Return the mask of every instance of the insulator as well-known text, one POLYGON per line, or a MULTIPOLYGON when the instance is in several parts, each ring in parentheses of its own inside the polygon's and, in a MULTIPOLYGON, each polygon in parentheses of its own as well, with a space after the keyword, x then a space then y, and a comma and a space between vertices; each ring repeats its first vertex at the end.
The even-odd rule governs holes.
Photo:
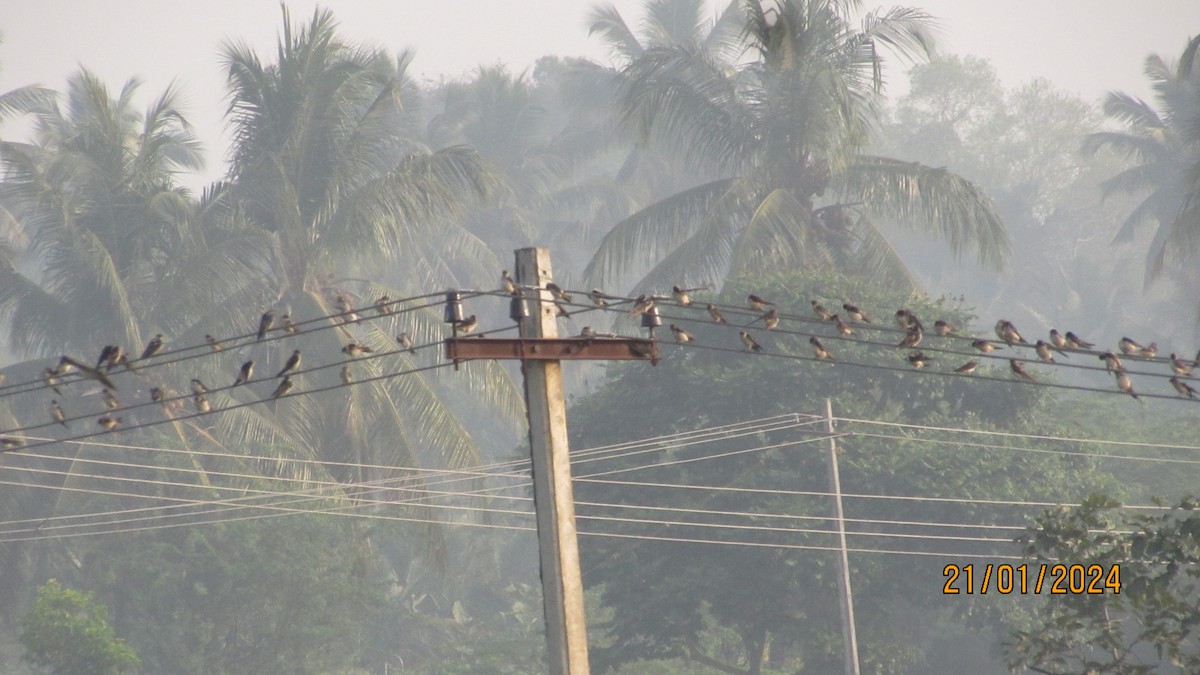
POLYGON ((659 311, 659 308, 655 305, 646 311, 642 316, 641 326, 644 328, 648 328, 652 329, 661 326, 662 322, 659 311))
POLYGON ((458 291, 447 291, 444 318, 444 323, 456 324, 460 323, 464 318, 464 312, 462 304, 462 294, 458 291))
POLYGON ((518 322, 530 315, 527 302, 518 290, 518 294, 513 296, 510 301, 510 319, 514 321, 518 322))

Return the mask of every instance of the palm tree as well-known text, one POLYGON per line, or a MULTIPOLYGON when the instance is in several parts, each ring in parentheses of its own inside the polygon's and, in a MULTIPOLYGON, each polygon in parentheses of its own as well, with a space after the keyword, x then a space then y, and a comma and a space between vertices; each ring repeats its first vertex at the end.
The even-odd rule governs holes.
POLYGON ((1145 101, 1121 92, 1111 92, 1104 101, 1104 114, 1127 128, 1123 131, 1100 132, 1089 135, 1084 144, 1084 152, 1093 153, 1106 148, 1137 161, 1134 165, 1100 184, 1105 196, 1118 193, 1147 194, 1128 216, 1118 230, 1113 242, 1130 241, 1142 225, 1154 222, 1155 230, 1146 257, 1146 284, 1153 282, 1170 262, 1182 263, 1190 260, 1200 242, 1200 35, 1189 40, 1177 64, 1170 64, 1157 55, 1150 55, 1145 62, 1145 73, 1152 82, 1161 113, 1145 101))
MULTIPOLYGON (((858 4, 847 0, 743 0, 738 13, 743 24, 740 47, 754 58, 732 61, 697 40, 620 49, 631 60, 625 68, 624 119, 645 143, 671 148, 694 164, 710 168, 718 176, 663 199, 613 227, 590 262, 587 274, 595 282, 627 281, 649 271, 638 285, 651 286, 740 275, 754 268, 802 265, 868 275, 885 282, 917 286, 876 226, 875 218, 884 217, 946 240, 957 256, 973 248, 981 263, 1001 267, 1008 253, 1007 237, 993 206, 977 186, 944 170, 862 153, 877 122, 877 100, 884 86, 882 49, 888 48, 907 58, 926 58, 933 52, 934 34, 928 15, 905 7, 867 15, 860 30, 852 27, 846 17, 858 4)), ((620 37, 611 19, 593 30, 620 37)))

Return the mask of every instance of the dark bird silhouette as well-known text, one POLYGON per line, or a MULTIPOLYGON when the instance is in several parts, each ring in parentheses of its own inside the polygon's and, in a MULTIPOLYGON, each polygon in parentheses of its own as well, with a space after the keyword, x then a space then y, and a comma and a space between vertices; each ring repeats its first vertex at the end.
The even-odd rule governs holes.
POLYGON ((116 428, 119 423, 123 422, 123 418, 117 417, 111 417, 106 416, 98 418, 97 423, 103 428, 110 431, 116 428))
POLYGON ((1106 371, 1110 373, 1116 372, 1119 373, 1124 371, 1123 365, 1118 357, 1112 352, 1106 352, 1098 356, 1098 358, 1105 363, 1106 371))
POLYGON ((265 336, 274 323, 274 311, 268 310, 261 315, 257 333, 257 341, 263 340, 265 336))
POLYGON ((386 316, 391 309, 391 297, 385 294, 379 297, 376 301, 374 306, 377 316, 386 316))
POLYGON ((1089 342, 1081 338, 1071 331, 1069 331, 1064 334, 1065 339, 1067 342, 1068 346, 1074 349, 1088 349, 1095 346, 1094 343, 1089 342))
POLYGON ((709 315, 716 322, 722 324, 726 324, 728 323, 714 303, 709 303, 706 308, 709 315))
POLYGON ((692 304, 692 301, 690 297, 690 292, 701 289, 685 289, 678 285, 673 285, 672 290, 672 300, 677 303, 684 306, 688 306, 692 304))
POLYGON ((120 348, 115 345, 105 345, 102 349, 96 363, 96 370, 108 365, 110 366, 114 362, 116 357, 120 352, 120 348))
POLYGON ((831 318, 839 334, 846 336, 854 335, 853 329, 841 319, 839 315, 836 314, 831 318))
POLYGON ((518 295, 518 290, 515 282, 507 270, 503 270, 501 277, 501 289, 507 294, 513 296, 518 295))
POLYGON ((293 371, 299 367, 301 360, 301 355, 300 350, 296 349, 290 356, 285 363, 282 369, 277 373, 276 377, 283 377, 287 372, 293 371))
POLYGON ((150 395, 153 402, 164 403, 166 396, 162 388, 160 387, 153 387, 150 391, 150 395))
POLYGON ((752 293, 748 295, 747 301, 750 308, 755 311, 764 311, 768 305, 772 306, 776 303, 767 300, 755 294, 752 293))
POLYGON ((608 302, 609 296, 599 289, 592 289, 588 295, 596 307, 607 307, 609 303, 608 302))
POLYGON ((1010 359, 1010 369, 1014 376, 1029 382, 1037 382, 1037 380, 1031 375, 1024 370, 1025 362, 1017 359, 1010 359))
POLYGON ((686 343, 693 342, 695 338, 690 334, 676 324, 670 324, 669 327, 676 341, 680 343, 686 343))
POLYGON ((761 352, 762 348, 753 337, 747 331, 743 330, 739 332, 739 336, 743 344, 749 351, 756 352, 761 352))
POLYGON ((915 325, 923 331, 923 326, 915 313, 905 308, 901 308, 894 314, 896 322, 901 328, 908 329, 915 325))
POLYGON ((811 300, 810 304, 814 313, 822 320, 829 320, 832 318, 833 314, 823 307, 821 303, 816 300, 811 300))
POLYGON ((996 345, 989 341, 982 339, 976 339, 971 344, 972 347, 983 353, 989 353, 995 350, 1004 349, 996 345))
POLYGON ((946 321, 940 319, 935 321, 934 325, 935 327, 935 333, 939 336, 946 336, 955 334, 955 330, 953 326, 946 321))
POLYGON ((402 332, 396 336, 397 343, 401 346, 402 350, 408 351, 410 353, 415 354, 415 350, 413 341, 407 332, 402 332))
POLYGON ((1181 380, 1179 376, 1172 376, 1169 380, 1173 387, 1181 396, 1185 396, 1189 398, 1196 398, 1197 390, 1192 387, 1187 383, 1181 380))
POLYGON ((241 366, 235 380, 232 386, 237 386, 241 384, 249 382, 253 376, 254 364, 253 360, 246 360, 241 366))
POLYGON ((905 336, 897 346, 904 348, 913 348, 919 345, 923 337, 923 331, 918 324, 911 324, 908 328, 905 336))
POLYGON ((871 320, 868 315, 857 306, 849 303, 842 303, 842 307, 850 320, 865 323, 871 323, 871 320))
POLYGON ((1039 339, 1036 343, 1035 351, 1040 360, 1047 363, 1055 363, 1055 359, 1051 353, 1051 344, 1039 339))
POLYGON ((1121 352, 1127 355, 1138 352, 1144 347, 1130 338, 1126 337, 1122 337, 1118 342, 1118 346, 1121 352))
POLYGON ((477 328, 478 324, 477 316, 473 314, 454 324, 457 332, 465 334, 472 332, 477 328))
POLYGON ((934 360, 933 358, 926 355, 920 351, 919 351, 908 354, 907 359, 908 363, 913 367, 917 369, 923 368, 930 361, 934 360))
POLYGON ((1001 318, 996 324, 994 328, 996 335, 1010 347, 1015 343, 1028 344, 1026 340, 1021 336, 1012 322, 1001 318))
POLYGON ((277 399, 291 391, 294 385, 293 384, 289 377, 284 377, 271 395, 271 399, 277 399))
POLYGON ((1193 367, 1192 363, 1183 359, 1181 359, 1174 353, 1170 354, 1171 362, 1172 371, 1177 375, 1186 377, 1191 376, 1193 367))
POLYGON ((140 358, 144 360, 149 358, 159 353, 162 349, 164 345, 164 342, 162 334, 156 334, 146 346, 140 358))
POLYGON ((813 348, 814 354, 816 359, 821 360, 835 361, 835 359, 829 351, 827 350, 816 336, 809 337, 809 343, 813 348))
POLYGON ((370 353, 374 352, 371 348, 355 341, 353 341, 342 347, 342 352, 353 358, 360 356, 366 353, 370 353))
POLYGON ((556 300, 567 303, 571 303, 573 299, 571 294, 563 289, 553 282, 545 283, 545 289, 551 293, 553 298, 556 300))
POLYGON ((979 365, 979 361, 971 360, 954 369, 955 373, 970 375, 976 370, 979 365))
POLYGON ((208 392, 208 388, 198 379, 192 379, 190 382, 192 392, 196 395, 203 394, 208 392))
POLYGON ((1051 344, 1061 352, 1061 350, 1070 346, 1066 338, 1061 335, 1056 329, 1050 329, 1049 335, 1051 344))
POLYGON ((56 400, 51 400, 51 411, 53 420, 66 428, 69 428, 64 411, 63 410, 56 400))
POLYGON ((773 330, 780 323, 779 314, 776 308, 772 307, 762 316, 760 318, 764 323, 765 330, 773 330))

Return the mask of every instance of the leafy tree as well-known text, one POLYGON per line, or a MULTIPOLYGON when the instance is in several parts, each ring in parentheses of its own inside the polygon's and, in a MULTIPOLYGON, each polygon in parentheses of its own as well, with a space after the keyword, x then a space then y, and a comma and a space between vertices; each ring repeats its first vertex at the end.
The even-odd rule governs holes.
MULTIPOLYGON (((698 47, 694 41, 621 50, 633 57, 625 68, 624 119, 644 141, 667 147, 696 164, 711 167, 720 177, 675 194, 634 214, 609 231, 586 271, 592 280, 615 281, 651 269, 641 283, 646 286, 676 283, 683 279, 735 278, 751 270, 803 265, 848 273, 862 273, 914 288, 914 283, 892 248, 875 227, 873 218, 888 217, 947 241, 956 255, 972 247, 982 263, 999 267, 1007 257, 1008 239, 990 201, 975 185, 947 171, 865 154, 864 150, 879 121, 877 103, 883 88, 883 48, 912 59, 932 54, 933 36, 928 16, 919 10, 898 8, 867 16, 860 31, 847 21, 853 3, 830 0, 785 0, 769 3, 746 0, 739 11, 743 27, 738 46, 754 56, 743 64, 719 58, 721 51, 698 47)), ((600 17, 593 28, 621 44, 630 42, 611 17, 600 17)))
POLYGON ((26 650, 25 659, 35 665, 49 668, 57 675, 115 675, 136 670, 141 665, 138 656, 124 641, 117 637, 109 623, 108 611, 105 606, 94 601, 91 593, 85 593, 64 587, 55 579, 50 579, 47 583, 39 587, 36 600, 21 620, 20 642, 26 650))
POLYGON ((1082 501, 1079 506, 1047 511, 1028 529, 1022 540, 1030 564, 1080 563, 1100 565, 1105 573, 1103 594, 1068 594, 1046 598, 1028 626, 1015 627, 1005 650, 1011 668, 1027 668, 1038 673, 1117 673, 1194 672, 1200 667, 1200 641, 1196 637, 1200 624, 1200 598, 1197 594, 1200 524, 1196 501, 1189 497, 1161 513, 1132 515, 1112 499, 1098 493, 1082 501), (1109 572, 1119 567, 1119 574, 1109 572))

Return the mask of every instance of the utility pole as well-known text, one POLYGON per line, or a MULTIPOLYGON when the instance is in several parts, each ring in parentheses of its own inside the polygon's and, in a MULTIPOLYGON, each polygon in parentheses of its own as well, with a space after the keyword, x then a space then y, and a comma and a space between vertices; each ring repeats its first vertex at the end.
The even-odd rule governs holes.
POLYGON ((834 499, 834 513, 839 542, 839 567, 838 582, 841 610, 845 675, 860 675, 860 670, 856 634, 852 593, 850 578, 843 506, 837 455, 837 447, 831 401, 828 397, 825 401, 825 430, 828 435, 827 458, 827 467, 829 478, 829 490, 834 499))
MULTIPOLYGON (((551 675, 585 675, 589 672, 583 590, 578 549, 561 367, 558 360, 528 360, 522 362, 528 415, 534 494, 549 662, 551 675)), ((522 338, 557 338, 556 307, 548 290, 534 290, 538 301, 520 321, 519 333, 522 338)), ((526 248, 516 251, 516 282, 518 286, 543 289, 552 278, 549 250, 544 248, 526 248)))

